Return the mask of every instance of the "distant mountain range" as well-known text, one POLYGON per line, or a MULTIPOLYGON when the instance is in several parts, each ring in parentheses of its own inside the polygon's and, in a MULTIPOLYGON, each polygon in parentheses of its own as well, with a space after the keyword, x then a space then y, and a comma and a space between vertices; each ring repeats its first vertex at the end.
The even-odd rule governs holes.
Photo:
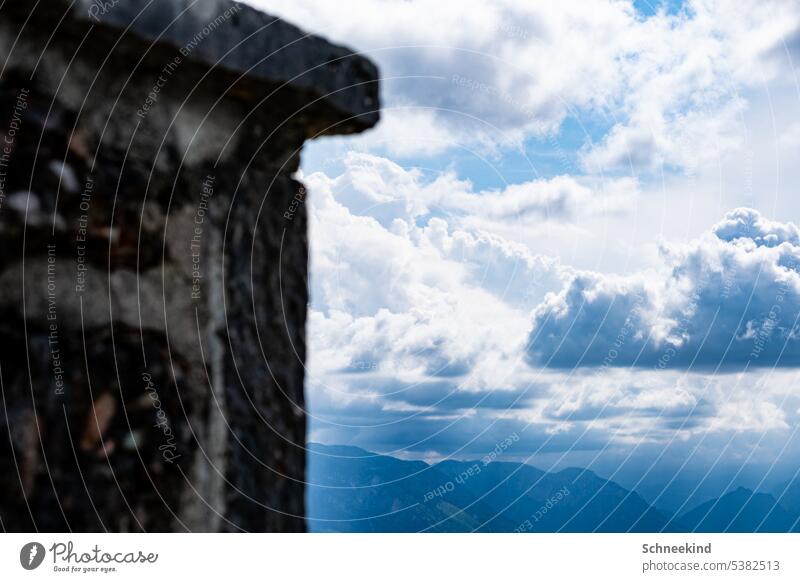
POLYGON ((310 530, 320 532, 556 532, 678 532, 687 531, 710 532, 775 532, 800 531, 800 481, 783 486, 773 494, 740 488, 701 504, 678 516, 670 515, 649 505, 640 495, 585 469, 574 468, 553 472, 545 472, 526 464, 501 461, 447 461, 431 464, 372 453, 356 447, 310 444, 309 450, 307 509, 310 530))
POLYGON ((765 493, 755 493, 748 489, 741 487, 716 499, 702 504, 680 516, 678 523, 687 530, 706 533, 724 531, 742 533, 758 531, 763 532, 788 532, 794 528, 797 517, 777 502, 772 495, 765 493))

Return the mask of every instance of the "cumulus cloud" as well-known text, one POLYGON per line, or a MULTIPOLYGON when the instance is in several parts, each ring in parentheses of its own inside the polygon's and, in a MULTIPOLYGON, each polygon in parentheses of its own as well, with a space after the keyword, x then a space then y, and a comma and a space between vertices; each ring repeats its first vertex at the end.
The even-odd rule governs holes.
POLYGON ((661 268, 626 276, 578 272, 559 293, 551 294, 535 309, 529 343, 529 360, 532 364, 563 368, 586 366, 631 366, 661 369, 680 367, 713 368, 783 366, 800 366, 800 245, 795 224, 770 221, 752 209, 736 209, 704 236, 690 244, 662 246, 661 268))
POLYGON ((453 170, 445 170, 432 179, 417 168, 407 169, 385 157, 351 151, 343 157, 343 173, 331 180, 321 173, 313 174, 310 179, 316 188, 329 190, 335 199, 353 213, 373 217, 384 226, 390 226, 395 219, 413 221, 422 216, 439 213, 454 219, 478 216, 495 220, 503 224, 520 223, 540 224, 544 220, 569 222, 580 216, 593 216, 628 212, 640 194, 639 182, 633 178, 598 179, 585 176, 563 175, 507 185, 502 189, 476 190, 470 181, 459 179, 453 170))
POLYGON ((630 0, 593 0, 589 2, 523 2, 508 0, 427 1, 351 0, 345 19, 338 4, 327 1, 249 0, 254 4, 366 53, 382 67, 384 100, 389 107, 386 123, 392 130, 378 139, 366 137, 370 145, 398 155, 440 152, 455 144, 487 143, 522 144, 526 138, 557 133, 566 116, 586 114, 605 121, 605 134, 588 141, 583 153, 584 165, 592 170, 621 166, 650 167, 660 163, 684 165, 710 159, 740 144, 742 133, 739 118, 746 104, 746 90, 774 77, 788 65, 775 60, 774 53, 796 45, 800 4, 778 0, 689 0, 674 14, 662 10, 645 18, 630 0))
POLYGON ((756 211, 748 208, 738 208, 727 214, 724 220, 713 227, 712 232, 720 239, 727 242, 752 240, 756 245, 773 247, 781 244, 787 243, 793 247, 800 245, 800 229, 792 223, 783 223, 775 221, 771 221, 756 211))
MULTIPOLYGON (((514 454, 592 452, 626 446, 653 445, 659 455, 677 436, 680 463, 686 450, 696 446, 714 463, 730 432, 751 431, 750 447, 769 430, 775 451, 800 415, 800 402, 789 366, 800 365, 797 342, 800 241, 796 225, 769 220, 753 210, 736 209, 691 244, 662 244, 658 255, 647 232, 678 232, 662 223, 685 221, 684 206, 664 215, 663 209, 677 199, 673 169, 690 169, 693 220, 711 223, 721 215, 716 208, 695 212, 696 173, 702 180, 727 152, 745 145, 761 155, 764 143, 752 141, 752 124, 778 111, 779 146, 790 154, 800 141, 790 108, 773 104, 774 90, 796 54, 800 3, 777 0, 687 0, 676 10, 643 16, 629 0, 578 2, 524 2, 508 0, 351 0, 342 19, 341 5, 327 0, 250 0, 256 5, 365 53, 381 66, 383 118, 377 129, 359 136, 319 140, 304 155, 326 171, 308 174, 312 264, 307 387, 311 409, 310 439, 427 456, 485 451, 514 431, 522 437, 514 454), (456 152, 482 160, 506 177, 520 170, 522 158, 547 177, 507 185, 473 165, 468 175, 455 172, 464 158, 445 155, 456 152), (656 168, 667 165, 663 193, 651 183, 617 176, 656 168), (593 272, 605 269, 636 269, 651 268, 623 275, 593 272), (769 104, 753 95, 760 88, 769 93, 769 104), (420 166, 404 168, 390 156, 420 166), (631 225, 630 240, 617 232, 631 225)), ((720 198, 717 205, 766 204, 761 200, 720 198)), ((723 161, 758 175, 759 168, 727 158, 723 161)), ((773 124, 755 127, 773 141, 773 124)))
MULTIPOLYGON (((569 272, 555 259, 531 253, 527 248, 485 231, 458 226, 459 203, 444 210, 436 204, 444 202, 440 189, 457 183, 451 175, 427 183, 417 171, 408 171, 385 159, 351 153, 345 173, 333 178, 318 172, 305 178, 310 190, 310 229, 312 234, 311 277, 312 310, 309 322, 310 343, 314 346, 311 370, 317 373, 378 373, 412 382, 431 377, 454 378, 453 387, 472 390, 502 380, 496 369, 510 370, 520 355, 527 334, 529 309, 550 289, 558 289, 569 272)), ((477 195, 464 190, 465 199, 477 195)))
POLYGON ((661 266, 624 277, 576 270, 489 231, 473 227, 469 218, 480 210, 485 217, 515 216, 521 207, 555 203, 541 192, 568 191, 582 203, 561 205, 563 212, 522 212, 534 226, 558 221, 571 212, 589 213, 598 187, 592 181, 552 179, 507 188, 513 203, 503 200, 504 192, 477 191, 448 171, 434 177, 373 155, 350 154, 342 173, 332 177, 320 172, 308 176, 312 254, 312 307, 309 319, 309 397, 312 407, 312 439, 437 454, 489 443, 499 431, 528 431, 524 447, 552 451, 599 450, 616 445, 667 442, 678 434, 693 438, 712 429, 717 435, 735 425, 741 430, 782 431, 793 422, 800 402, 775 389, 764 368, 775 363, 784 343, 779 365, 800 364, 789 320, 798 314, 800 295, 800 237, 794 224, 772 221, 750 209, 734 209, 699 239, 687 244, 661 244, 661 266), (750 370, 731 389, 730 365, 749 361, 750 370), (700 373, 722 363, 724 375, 700 373), (684 376, 690 364, 697 373, 684 376))
MULTIPOLYGON (((487 196, 486 213, 501 215, 511 212, 497 193, 475 192, 470 184, 447 172, 435 178, 372 155, 350 154, 340 175, 332 177, 320 172, 303 177, 311 193, 308 199, 311 237, 311 308, 308 324, 308 391, 312 412, 312 438, 330 442, 403 443, 403 447, 420 448, 420 440, 431 439, 427 446, 443 451, 444 440, 467 441, 466 425, 478 436, 500 414, 526 407, 544 394, 542 386, 532 381, 523 358, 531 307, 540 301, 547 290, 560 288, 571 271, 554 258, 531 253, 529 249, 486 230, 463 225, 460 217, 469 215, 480 196, 487 196), (447 191, 458 194, 450 200, 447 191)), ((521 426, 524 420, 518 419, 500 426, 521 426)))
POLYGON ((602 215, 627 213, 640 194, 637 180, 626 178, 603 180, 582 177, 562 176, 509 185, 502 189, 476 190, 469 180, 461 180, 450 170, 433 177, 416 168, 407 169, 386 158, 351 151, 345 158, 343 173, 332 177, 320 171, 305 177, 311 195, 312 267, 312 297, 314 307, 326 313, 335 310, 357 317, 374 315, 382 308, 393 314, 422 310, 455 315, 448 306, 467 305, 475 312, 468 320, 491 305, 482 296, 490 295, 498 313, 512 313, 521 320, 527 319, 527 311, 541 300, 547 291, 559 289, 573 270, 554 257, 531 252, 528 246, 502 235, 511 228, 522 234, 532 230, 540 233, 547 224, 572 236, 575 220, 591 221, 602 215), (446 311, 433 308, 438 301, 446 311))

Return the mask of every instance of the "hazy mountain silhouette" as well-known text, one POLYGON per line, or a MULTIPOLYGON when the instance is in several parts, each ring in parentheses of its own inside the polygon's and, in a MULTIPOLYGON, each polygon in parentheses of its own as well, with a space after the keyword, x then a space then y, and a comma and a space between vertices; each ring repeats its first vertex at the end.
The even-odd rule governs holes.
POLYGON ((786 532, 792 530, 795 519, 772 495, 765 493, 756 493, 744 487, 740 487, 716 499, 708 501, 685 513, 676 520, 674 526, 687 530, 707 533, 712 532, 786 532))
POLYGON ((540 532, 555 531, 584 532, 673 531, 669 518, 646 503, 639 495, 584 469, 567 469, 551 474, 522 463, 469 461, 448 461, 432 464, 377 455, 354 447, 311 445, 309 457, 308 518, 311 531, 413 532, 418 531, 456 532, 467 531, 511 532, 516 530, 540 532))
POLYGON ((775 488, 772 493, 778 502, 789 514, 793 518, 795 522, 800 521, 800 476, 775 488))
MULTIPOLYGON (((573 468, 548 473, 527 464, 499 461, 445 461, 431 464, 372 453, 356 447, 310 444, 307 497, 309 528, 314 531, 371 532, 461 532, 476 531, 499 532, 527 531, 536 532, 657 532, 661 531, 734 532, 777 532, 800 531, 800 478, 787 482, 770 492, 757 492, 741 487, 704 502, 676 517, 654 507, 638 494, 585 469, 573 468)), ((684 499, 666 499, 662 494, 661 501, 675 507, 685 506, 684 499)))

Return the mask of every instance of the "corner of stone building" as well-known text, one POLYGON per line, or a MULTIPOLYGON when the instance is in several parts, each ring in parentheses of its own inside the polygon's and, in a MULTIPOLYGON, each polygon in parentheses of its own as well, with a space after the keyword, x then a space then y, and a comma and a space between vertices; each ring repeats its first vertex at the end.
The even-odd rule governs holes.
POLYGON ((371 61, 234 1, 56 0, 38 4, 9 0, 0 9, 0 142, 0 358, 5 414, 0 417, 2 473, 19 475, 0 484, 0 516, 8 531, 300 531, 304 529, 305 419, 303 394, 308 248, 304 187, 293 178, 304 141, 323 135, 358 133, 378 122, 378 73, 371 61))

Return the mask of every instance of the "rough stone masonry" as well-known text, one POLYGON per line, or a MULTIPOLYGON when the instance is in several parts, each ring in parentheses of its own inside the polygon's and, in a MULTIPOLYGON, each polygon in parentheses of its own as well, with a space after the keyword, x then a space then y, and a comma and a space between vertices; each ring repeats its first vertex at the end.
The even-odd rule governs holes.
POLYGON ((378 73, 368 60, 246 6, 224 0, 6 0, 0 9, 0 525, 6 531, 304 531, 305 423, 303 385, 307 299, 307 231, 304 187, 293 178, 304 141, 318 136, 357 133, 378 122, 378 73))

